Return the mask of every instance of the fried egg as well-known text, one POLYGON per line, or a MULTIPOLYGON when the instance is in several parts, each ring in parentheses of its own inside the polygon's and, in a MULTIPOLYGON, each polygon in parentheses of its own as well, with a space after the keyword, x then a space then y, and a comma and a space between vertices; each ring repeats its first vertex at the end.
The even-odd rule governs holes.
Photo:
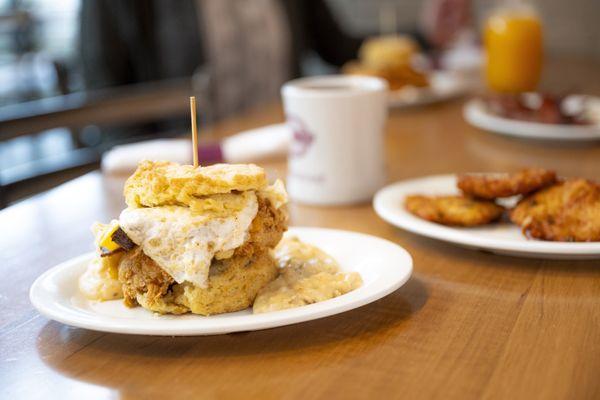
POLYGON ((255 191, 246 191, 239 194, 230 194, 231 197, 219 198, 219 201, 235 203, 235 207, 227 207, 232 211, 224 215, 217 206, 214 212, 199 212, 192 207, 176 206, 168 206, 137 208, 127 208, 120 214, 119 225, 134 243, 140 246, 145 254, 153 260, 178 283, 189 282, 201 287, 206 287, 210 265, 213 257, 231 252, 242 245, 248 238, 248 230, 258 211, 257 197, 255 191))

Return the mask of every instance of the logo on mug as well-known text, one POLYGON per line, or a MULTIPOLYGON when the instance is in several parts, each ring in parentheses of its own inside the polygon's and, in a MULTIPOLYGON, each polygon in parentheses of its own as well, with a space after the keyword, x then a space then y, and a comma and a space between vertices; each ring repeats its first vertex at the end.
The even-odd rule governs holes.
POLYGON ((297 117, 288 115, 287 119, 287 123, 293 133, 292 137, 293 139, 290 146, 290 156, 295 157, 300 157, 304 155, 309 149, 316 137, 311 133, 303 122, 297 117))

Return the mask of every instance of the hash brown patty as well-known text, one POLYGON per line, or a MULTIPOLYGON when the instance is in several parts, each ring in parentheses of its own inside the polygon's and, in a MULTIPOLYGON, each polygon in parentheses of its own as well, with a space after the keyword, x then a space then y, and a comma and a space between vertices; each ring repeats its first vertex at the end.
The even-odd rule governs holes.
POLYGON ((556 172, 540 168, 527 168, 516 173, 508 174, 463 174, 458 176, 457 185, 465 195, 488 200, 505 197, 509 197, 520 194, 523 195, 539 190, 556 182, 556 172))
POLYGON ((511 212, 510 217, 513 222, 521 227, 526 236, 539 239, 553 241, 572 241, 577 242, 600 241, 600 184, 584 179, 570 179, 556 184, 523 198, 511 212))
POLYGON ((408 211, 417 216, 426 220, 446 225, 461 226, 465 227, 483 225, 498 220, 504 212, 504 208, 490 201, 483 201, 461 196, 434 196, 412 195, 406 198, 405 202, 405 206, 408 211))

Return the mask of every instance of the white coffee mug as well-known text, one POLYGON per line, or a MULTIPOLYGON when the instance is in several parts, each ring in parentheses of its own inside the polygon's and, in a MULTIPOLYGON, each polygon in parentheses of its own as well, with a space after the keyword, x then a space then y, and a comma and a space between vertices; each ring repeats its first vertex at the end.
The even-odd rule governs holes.
POLYGON ((385 122, 387 117, 387 83, 380 78, 356 76, 323 76, 298 79, 287 83, 281 88, 287 122, 293 133, 288 162, 287 189, 292 200, 302 203, 320 205, 348 204, 368 201, 385 182, 383 143, 385 122))

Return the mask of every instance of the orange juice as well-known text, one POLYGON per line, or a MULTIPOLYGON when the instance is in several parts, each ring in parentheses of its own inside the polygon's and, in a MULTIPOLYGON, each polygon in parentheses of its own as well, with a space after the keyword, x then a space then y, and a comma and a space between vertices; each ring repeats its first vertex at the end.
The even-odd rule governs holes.
POLYGON ((511 93, 535 90, 540 78, 543 59, 543 44, 542 25, 540 19, 533 9, 522 7, 512 9, 499 9, 487 19, 484 30, 484 42, 487 54, 486 67, 486 78, 488 85, 492 90, 511 93))

